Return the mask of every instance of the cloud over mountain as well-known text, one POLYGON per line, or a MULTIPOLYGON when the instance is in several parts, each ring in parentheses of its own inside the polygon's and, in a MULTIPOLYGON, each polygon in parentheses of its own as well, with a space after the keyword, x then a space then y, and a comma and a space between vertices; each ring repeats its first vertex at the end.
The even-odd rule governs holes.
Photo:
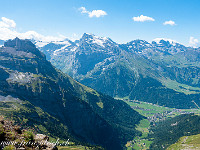
POLYGON ((4 17, 0 18, 3 20, 1 21, 0 22, 0 28, 15 28, 16 26, 16 25, 15 21, 4 17))
POLYGON ((66 37, 62 35, 54 36, 45 36, 36 32, 37 31, 32 31, 22 32, 22 33, 17 31, 16 29, 16 25, 17 26, 15 21, 7 18, 6 17, 2 17, 0 23, 0 39, 2 40, 15 39, 13 38, 18 37, 22 39, 32 39, 40 41, 48 42, 53 41, 60 41, 65 39, 66 37))
POLYGON ((189 40, 189 46, 194 47, 199 47, 200 45, 200 44, 199 40, 194 38, 194 37, 191 36, 189 40))

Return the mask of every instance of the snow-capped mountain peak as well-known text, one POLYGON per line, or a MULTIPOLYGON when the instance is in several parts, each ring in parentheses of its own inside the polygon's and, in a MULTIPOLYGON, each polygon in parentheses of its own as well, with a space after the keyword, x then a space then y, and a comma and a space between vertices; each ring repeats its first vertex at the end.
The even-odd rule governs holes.
POLYGON ((180 44, 176 41, 171 39, 163 38, 157 38, 153 40, 152 43, 153 44, 155 44, 156 42, 157 45, 170 44, 174 46, 177 44, 180 44))
POLYGON ((152 43, 153 47, 157 49, 161 52, 166 52, 170 54, 176 54, 174 53, 184 52, 187 48, 185 46, 174 40, 163 38, 156 38, 156 40, 155 38, 153 42, 152 40, 152 43))
POLYGON ((89 44, 96 44, 102 47, 106 47, 104 46, 108 43, 114 43, 110 38, 97 36, 93 34, 88 33, 84 33, 81 39, 79 40, 82 42, 87 42, 89 44))

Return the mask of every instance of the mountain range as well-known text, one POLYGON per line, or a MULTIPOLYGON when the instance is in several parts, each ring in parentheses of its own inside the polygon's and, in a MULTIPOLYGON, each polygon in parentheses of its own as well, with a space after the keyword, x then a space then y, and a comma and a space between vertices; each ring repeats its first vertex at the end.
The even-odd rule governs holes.
MULTIPOLYGON (((120 100, 116 100, 109 96, 100 93, 74 80, 70 76, 55 68, 50 62, 46 60, 46 57, 50 59, 51 55, 50 54, 46 56, 36 48, 36 47, 30 40, 21 40, 17 38, 16 39, 6 41, 2 47, 0 47, 0 100, 0 113, 6 117, 14 120, 24 126, 30 126, 42 133, 47 133, 54 138, 58 137, 62 139, 69 139, 74 142, 80 144, 98 145, 109 150, 118 150, 122 149, 128 140, 132 140, 134 136, 138 135, 141 133, 135 130, 135 127, 143 117, 139 113, 135 111, 127 104, 120 100)), ((46 47, 51 46, 55 46, 55 50, 51 50, 51 52, 60 56, 60 52, 64 50, 62 46, 59 51, 58 49, 61 44, 49 43, 46 47)), ((66 50, 68 50, 68 53, 74 53, 73 49, 77 44, 70 41, 65 41, 66 50)), ((102 52, 102 56, 95 61, 98 62, 108 56, 114 57, 115 52, 108 50, 105 55, 102 52)), ((77 68, 78 72, 80 72, 84 75, 88 67, 81 69, 77 68)), ((93 60, 89 59, 88 63, 93 65, 93 60)), ((108 40, 110 45, 115 45, 115 43, 108 40)), ((83 45, 87 46, 84 42, 83 40, 83 45)), ((80 59, 82 57, 80 53, 80 59)), ((73 56, 70 55, 69 58, 73 56)))
MULTIPOLYGON (((49 43, 41 41, 15 39, 6 41, 0 41, 0 71, 1 75, 0 80, 0 114, 15 121, 23 126, 34 127, 37 131, 54 138, 69 139, 77 144, 99 146, 109 150, 115 149, 119 150, 123 149, 126 142, 141 134, 135 128, 140 121, 145 118, 122 101, 117 99, 139 100, 169 107, 178 108, 195 108, 199 106, 200 90, 200 48, 187 47, 174 41, 169 41, 162 39, 158 39, 150 43, 143 40, 136 40, 123 44, 119 44, 113 41, 109 38, 101 37, 85 33, 80 40, 72 41, 67 39, 63 41, 54 41, 49 43)), ((161 142, 159 140, 151 146, 158 146, 161 142)), ((152 136, 156 135, 159 130, 158 128, 152 136)))
POLYGON ((163 39, 158 39, 152 42, 151 43, 143 40, 136 40, 123 44, 119 44, 106 37, 101 37, 91 34, 85 33, 80 39, 73 42, 67 39, 63 41, 57 41, 48 43, 44 43, 41 41, 35 41, 35 43, 38 47, 47 57, 50 62, 59 69, 81 83, 103 93, 111 96, 117 98, 145 101, 164 106, 179 108, 196 108, 195 102, 199 105, 200 91, 200 48, 187 47, 174 41, 170 41, 163 39))

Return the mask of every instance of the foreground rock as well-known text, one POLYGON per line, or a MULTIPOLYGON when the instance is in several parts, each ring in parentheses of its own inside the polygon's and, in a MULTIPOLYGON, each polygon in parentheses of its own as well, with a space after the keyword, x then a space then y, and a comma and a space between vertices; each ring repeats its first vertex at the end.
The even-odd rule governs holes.
POLYGON ((14 123, 15 122, 4 119, 4 117, 0 116, 0 148, 6 150, 10 150, 14 149, 19 150, 27 150, 31 149, 40 150, 44 149, 49 150, 57 150, 56 144, 54 143, 50 143, 49 141, 49 137, 43 134, 37 134, 35 135, 32 130, 21 129, 21 127, 17 125, 14 125, 14 123))

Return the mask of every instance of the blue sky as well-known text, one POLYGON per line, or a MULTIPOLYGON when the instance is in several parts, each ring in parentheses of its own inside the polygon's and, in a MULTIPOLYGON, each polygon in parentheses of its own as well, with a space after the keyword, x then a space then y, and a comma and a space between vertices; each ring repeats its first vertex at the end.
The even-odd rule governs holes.
POLYGON ((84 33, 92 33, 96 35, 109 37, 115 41, 121 43, 125 43, 135 39, 141 39, 151 41, 156 38, 166 38, 175 40, 186 45, 191 44, 198 46, 200 39, 200 8, 199 10, 200 0, 0 0, 1 7, 0 12, 0 18, 3 17, 12 20, 16 23, 16 27, 10 29, 18 33, 24 33, 30 31, 34 31, 45 36, 59 36, 63 35, 67 37, 73 37, 78 38, 84 33), (132 17, 141 17, 141 15, 151 18, 149 21, 134 21, 132 17), (164 25, 164 21, 173 21, 176 25, 170 24, 164 25), (95 13, 104 14, 97 18, 95 13), (84 13, 81 7, 83 7, 87 10, 84 13), (89 16, 93 10, 93 17, 89 16))

